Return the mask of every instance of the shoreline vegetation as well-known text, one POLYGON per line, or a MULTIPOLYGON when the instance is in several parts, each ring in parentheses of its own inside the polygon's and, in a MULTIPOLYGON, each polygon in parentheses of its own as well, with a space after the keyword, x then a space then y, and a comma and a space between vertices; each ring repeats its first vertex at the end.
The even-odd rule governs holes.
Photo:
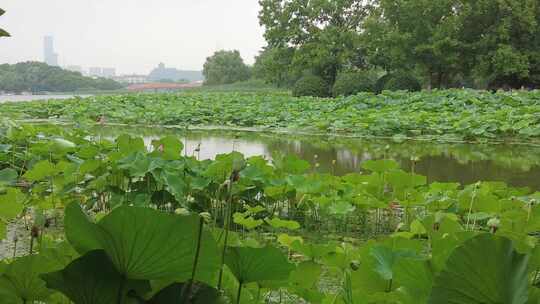
POLYGON ((71 99, 6 103, 0 105, 0 114, 15 120, 30 121, 97 123, 115 125, 176 127, 186 129, 223 128, 246 131, 266 131, 313 135, 333 135, 369 138, 388 138, 396 140, 428 140, 449 142, 538 144, 540 137, 540 91, 493 92, 472 90, 450 89, 451 90, 412 92, 384 92, 380 94, 362 93, 354 96, 333 98, 293 97, 287 92, 238 92, 191 90, 175 93, 107 95, 71 99))

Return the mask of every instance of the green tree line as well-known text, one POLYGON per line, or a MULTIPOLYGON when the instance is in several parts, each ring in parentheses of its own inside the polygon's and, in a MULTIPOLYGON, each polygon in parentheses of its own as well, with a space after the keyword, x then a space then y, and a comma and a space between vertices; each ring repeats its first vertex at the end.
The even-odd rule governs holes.
POLYGON ((268 45, 259 55, 253 68, 254 75, 279 86, 290 86, 306 74, 319 76, 331 87, 340 74, 355 71, 370 71, 380 76, 390 73, 408 74, 418 79, 424 88, 470 87, 475 88, 534 88, 540 86, 540 2, 536 0, 376 0, 260 0, 261 10, 259 15, 260 23, 265 29, 264 35, 268 45))
POLYGON ((0 65, 0 91, 15 92, 66 92, 86 90, 113 90, 122 88, 122 85, 112 80, 103 78, 94 79, 89 77, 82 76, 81 73, 64 70, 59 67, 55 67, 39 62, 24 62, 11 65, 7 64, 0 65))

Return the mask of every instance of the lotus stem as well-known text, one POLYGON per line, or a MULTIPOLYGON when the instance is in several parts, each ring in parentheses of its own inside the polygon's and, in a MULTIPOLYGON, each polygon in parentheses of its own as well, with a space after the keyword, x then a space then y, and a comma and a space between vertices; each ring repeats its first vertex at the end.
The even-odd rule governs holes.
POLYGON ((195 277, 199 259, 202 240, 203 229, 204 223, 204 219, 200 216, 199 221, 198 238, 196 247, 196 251, 193 265, 191 278, 187 284, 188 285, 184 285, 182 292, 183 303, 187 303, 187 299, 188 300, 190 295, 191 295, 193 283, 195 281, 195 277))
POLYGON ((224 230, 225 228, 225 234, 224 241, 221 258, 221 265, 219 274, 217 290, 221 290, 223 275, 223 270, 225 262, 225 257, 227 246, 229 231, 232 214, 232 186, 234 179, 234 171, 229 178, 228 191, 228 201, 226 211, 226 216, 224 230))
POLYGON ((239 281, 239 286, 237 291, 236 304, 239 304, 240 302, 241 297, 242 285, 243 285, 242 281, 239 281))
POLYGON ((117 299, 117 304, 122 304, 123 302, 123 292, 126 281, 126 278, 123 276, 122 275, 120 285, 118 290, 117 299))
POLYGON ((468 231, 469 229, 470 219, 472 212, 472 210, 474 202, 476 196, 476 192, 477 190, 475 185, 475 188, 472 194, 470 203, 468 213, 466 227, 468 231))

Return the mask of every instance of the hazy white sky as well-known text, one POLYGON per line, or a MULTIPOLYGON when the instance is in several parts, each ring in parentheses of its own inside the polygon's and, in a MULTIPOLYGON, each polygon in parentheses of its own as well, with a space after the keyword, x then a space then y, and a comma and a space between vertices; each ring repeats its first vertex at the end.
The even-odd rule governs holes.
POLYGON ((115 67, 118 73, 147 73, 160 62, 164 62, 167 66, 183 69, 202 69, 205 59, 218 49, 238 49, 247 63, 253 63, 255 57, 264 44, 263 30, 259 25, 257 17, 259 8, 258 0, 1 0, 0 5, 7 13, 0 18, 0 27, 8 31, 13 37, 0 40, 0 63, 13 63, 29 60, 43 60, 43 36, 53 34, 55 41, 55 50, 59 55, 59 65, 80 65, 86 68, 93 66, 102 67, 115 67))

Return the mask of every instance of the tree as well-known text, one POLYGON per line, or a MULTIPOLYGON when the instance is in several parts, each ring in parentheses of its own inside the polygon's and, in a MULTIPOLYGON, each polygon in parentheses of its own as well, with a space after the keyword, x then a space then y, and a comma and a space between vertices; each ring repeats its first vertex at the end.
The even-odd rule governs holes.
POLYGON ((378 0, 371 12, 364 25, 365 30, 362 39, 366 47, 369 62, 383 68, 388 71, 420 71, 428 81, 429 85, 435 87, 443 87, 448 86, 460 71, 460 60, 459 43, 455 38, 454 32, 457 30, 456 15, 457 0, 378 0))
MULTIPOLYGON (((343 69, 362 65, 362 50, 359 44, 361 24, 367 12, 364 0, 323 0, 319 1, 299 0, 260 0, 261 10, 259 14, 260 24, 265 27, 265 37, 268 43, 268 48, 277 53, 292 52, 290 59, 289 73, 299 76, 303 75, 305 71, 324 78, 327 83, 333 84, 339 71, 343 69)), ((273 78, 281 78, 277 74, 273 78)))
POLYGON ((463 64, 475 78, 483 78, 494 87, 507 87, 536 86, 540 85, 540 3, 536 0, 512 0, 498 1, 476 0, 460 0, 458 14, 457 14, 460 26, 457 36, 463 56, 463 64))
POLYGON ((41 62, 25 62, 12 65, 6 64, 0 65, 0 91, 19 92, 25 91, 38 92, 42 91, 55 92, 63 92, 76 91, 85 89, 94 90, 112 90, 121 88, 123 86, 113 80, 102 78, 94 79, 83 76, 79 73, 64 70, 58 67, 53 67, 41 62))
POLYGON ((259 79, 263 79, 265 82, 273 84, 279 87, 284 87, 291 86, 295 81, 297 79, 291 70, 292 59, 294 54, 294 48, 274 48, 266 47, 257 57, 253 69, 253 77, 259 79))
MULTIPOLYGON (((10 34, 6 31, 0 28, 0 37, 10 37, 10 34)), ((1 15, 5 14, 5 12, 4 10, 0 8, 0 16, 3 16, 1 15)))
POLYGON ((228 84, 249 79, 250 75, 249 67, 244 63, 238 50, 230 51, 226 51, 222 50, 222 51, 215 52, 213 56, 207 58, 206 62, 203 69, 203 74, 205 77, 205 84, 212 85, 228 84))

